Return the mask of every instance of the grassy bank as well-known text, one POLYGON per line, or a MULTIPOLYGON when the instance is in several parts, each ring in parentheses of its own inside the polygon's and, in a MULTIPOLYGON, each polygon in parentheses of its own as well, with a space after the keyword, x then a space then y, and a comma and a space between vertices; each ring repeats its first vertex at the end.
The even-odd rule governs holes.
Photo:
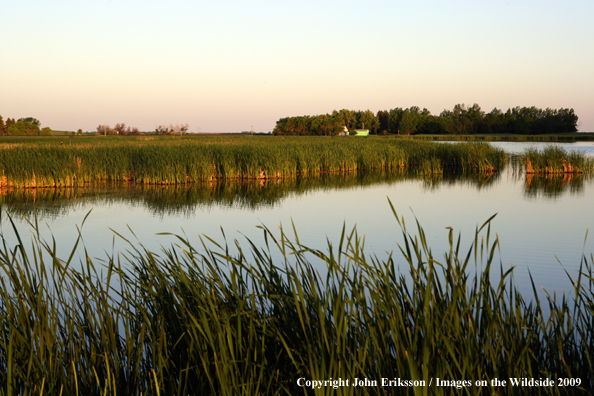
POLYGON ((230 254, 230 247, 205 237, 202 246, 192 246, 180 237, 176 245, 158 252, 132 242, 127 253, 108 259, 104 266, 87 258, 80 270, 73 270, 72 256, 65 261, 55 256, 53 243, 36 240, 25 249, 23 240, 15 247, 5 245, 0 255, 2 286, 0 296, 0 395, 62 394, 67 395, 280 395, 310 394, 376 395, 469 394, 535 394, 532 387, 499 388, 491 385, 491 379, 525 378, 552 379, 555 387, 538 387, 539 394, 591 394, 594 390, 594 298, 593 257, 582 259, 581 275, 573 281, 572 297, 551 295, 541 302, 534 287, 534 295, 522 295, 515 286, 511 270, 498 269, 493 259, 499 243, 491 234, 489 221, 478 230, 469 252, 459 251, 460 242, 450 230, 450 248, 440 260, 433 256, 419 225, 415 235, 409 234, 397 215, 404 239, 400 251, 383 262, 367 254, 356 231, 344 232, 340 240, 322 252, 300 245, 298 237, 263 229, 264 241, 260 249, 251 241, 231 244, 238 253, 230 254), (367 387, 323 387, 314 390, 298 386, 299 377, 307 380, 366 379, 379 381, 367 387), (381 378, 425 381, 425 386, 403 388, 381 386, 381 378), (463 389, 435 386, 435 379, 474 382, 463 389), (501 281, 492 282, 490 271, 501 271, 501 281), (485 381, 485 386, 474 386, 475 380, 485 381), (558 387, 560 379, 569 385, 558 387), (542 312, 545 305, 551 316, 542 312))
POLYGON ((83 185, 97 180, 128 181, 144 184, 182 184, 227 179, 271 179, 323 173, 348 172, 401 168, 412 169, 422 174, 434 174, 446 171, 475 173, 491 172, 505 165, 506 156, 503 151, 484 144, 453 145, 375 137, 363 139, 350 138, 242 136, 218 137, 157 137, 123 138, 79 137, 62 140, 51 139, 23 140, 0 141, 0 168, 2 172, 0 186, 31 187, 83 185))

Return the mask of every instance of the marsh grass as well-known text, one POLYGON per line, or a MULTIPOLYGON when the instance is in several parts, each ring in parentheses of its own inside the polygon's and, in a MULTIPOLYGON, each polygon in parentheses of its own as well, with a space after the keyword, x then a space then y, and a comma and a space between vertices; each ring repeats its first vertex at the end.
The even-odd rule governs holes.
MULTIPOLYGON (((499 242, 491 230, 491 218, 478 228, 468 251, 461 251, 461 237, 449 229, 449 248, 440 259, 434 257, 419 223, 411 235, 403 219, 393 212, 402 230, 402 244, 384 261, 365 253, 364 242, 355 229, 343 231, 338 243, 329 242, 325 252, 301 245, 296 230, 274 232, 262 226, 263 244, 230 242, 201 237, 201 246, 193 246, 181 235, 175 244, 157 251, 130 240, 128 251, 99 263, 85 256, 74 270, 75 253, 83 241, 80 235, 69 258, 56 257, 55 242, 42 240, 37 233, 29 245, 17 235, 17 246, 4 245, 0 257, 0 395, 267 395, 286 394, 455 395, 462 390, 433 386, 409 388, 381 387, 381 378, 427 381, 432 378, 485 380, 488 386, 464 388, 465 394, 488 395, 502 391, 489 385, 492 378, 579 378, 580 387, 538 388, 540 394, 591 394, 594 390, 594 296, 593 257, 583 257, 578 278, 573 280, 572 296, 551 294, 542 302, 533 282, 533 296, 522 296, 514 283, 513 271, 495 263, 499 242), (379 381, 376 386, 306 389, 295 384, 299 377, 318 380, 366 378, 379 381), (499 272, 500 281, 492 282, 491 272, 499 272)), ((508 388, 509 394, 533 394, 534 388, 508 388)))
POLYGON ((569 151, 557 146, 550 146, 540 150, 533 148, 526 149, 524 153, 521 157, 521 162, 524 167, 527 174, 553 175, 566 174, 584 174, 591 175, 594 171, 594 158, 588 156, 581 152, 569 151))
POLYGON ((481 143, 463 145, 437 144, 429 142, 374 137, 363 139, 308 137, 217 136, 217 137, 134 138, 116 139, 93 137, 70 138, 57 144, 57 139, 50 139, 51 143, 42 144, 43 139, 31 140, 28 145, 19 140, 10 141, 15 145, 0 149, 0 187, 27 188, 65 186, 81 186, 94 181, 129 181, 142 184, 184 184, 217 180, 276 179, 325 173, 342 173, 405 168, 415 170, 422 174, 441 173, 445 171, 470 173, 493 172, 505 165, 506 157, 503 151, 481 143))

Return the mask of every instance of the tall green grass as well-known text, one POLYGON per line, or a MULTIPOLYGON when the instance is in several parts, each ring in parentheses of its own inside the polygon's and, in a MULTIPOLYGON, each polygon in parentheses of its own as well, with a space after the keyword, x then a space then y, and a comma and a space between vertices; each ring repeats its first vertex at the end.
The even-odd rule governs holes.
POLYGON ((294 228, 291 237, 281 228, 277 233, 262 226, 263 242, 260 247, 253 241, 220 243, 203 236, 201 246, 193 246, 181 236, 175 245, 156 251, 131 240, 128 251, 99 264, 87 257, 75 268, 77 242, 70 258, 56 258, 54 242, 34 238, 30 244, 19 238, 16 247, 5 244, 0 255, 0 395, 277 395, 314 394, 367 395, 534 394, 535 388, 492 388, 490 379, 526 378, 579 379, 580 386, 537 388, 539 394, 591 394, 594 390, 594 296, 593 257, 583 257, 578 278, 573 280, 572 296, 552 294, 542 301, 533 283, 534 295, 522 295, 514 283, 513 272, 494 262, 499 240, 492 235, 490 219, 477 230, 469 251, 461 251, 461 237, 449 231, 449 248, 440 259, 434 256, 418 222, 414 236, 408 232, 404 219, 394 213, 402 231, 403 243, 385 261, 365 252, 364 241, 355 231, 344 230, 338 243, 329 242, 325 252, 303 246, 294 228), (372 386, 309 389, 298 386, 297 380, 367 379, 379 381, 372 386), (487 386, 461 389, 434 386, 437 377, 443 380, 484 380, 487 386), (425 381, 426 387, 406 388, 382 387, 380 378, 425 381), (500 272, 500 281, 491 281, 493 271, 500 272))
POLYGON ((531 174, 551 175, 569 173, 579 173, 592 174, 594 171, 594 158, 587 156, 581 152, 569 151, 557 146, 549 146, 541 150, 534 148, 530 148, 525 150, 521 157, 521 164, 524 166, 526 173, 531 174))
POLYGON ((57 145, 57 139, 50 139, 52 144, 42 144, 43 140, 27 142, 13 141, 0 145, 0 186, 27 187, 68 186, 82 185, 97 180, 128 181, 143 184, 184 184, 217 180, 275 179, 323 173, 354 172, 381 169, 409 168, 424 174, 437 174, 446 171, 475 173, 495 171, 505 165, 506 156, 503 151, 484 144, 452 145, 418 141, 383 138, 351 139, 347 138, 234 136, 230 137, 190 137, 105 139, 98 137, 71 138, 57 145))

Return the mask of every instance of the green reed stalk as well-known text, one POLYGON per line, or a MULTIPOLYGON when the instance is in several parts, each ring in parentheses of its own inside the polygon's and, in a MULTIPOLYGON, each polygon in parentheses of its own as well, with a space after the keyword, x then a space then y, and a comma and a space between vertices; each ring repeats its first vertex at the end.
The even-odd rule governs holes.
POLYGON ((491 231, 491 218, 477 228, 471 248, 463 252, 461 238, 449 230, 449 248, 440 259, 433 255, 422 228, 417 222, 415 234, 410 234, 404 220, 393 212, 402 230, 402 245, 385 260, 366 254, 364 238, 344 228, 338 243, 329 242, 325 251, 303 247, 293 226, 291 238, 282 228, 276 233, 262 226, 263 242, 260 246, 253 241, 220 243, 204 235, 198 247, 179 235, 174 245, 156 252, 132 240, 126 253, 108 257, 104 264, 97 264, 84 252, 82 262, 75 263, 79 246, 84 250, 80 235, 68 259, 57 258, 55 241, 43 241, 38 232, 27 246, 18 233, 15 247, 4 242, 0 257, 0 394, 127 395, 272 395, 283 394, 399 395, 494 394, 498 393, 533 394, 533 387, 499 389, 491 385, 490 379, 526 378, 579 379, 579 385, 537 389, 540 394, 591 394, 594 390, 594 280, 593 257, 583 257, 578 278, 572 280, 574 297, 550 295, 542 302, 533 283, 534 295, 522 296, 514 282, 513 271, 499 266, 500 281, 492 282, 499 242, 491 231), (307 389, 297 385, 298 378, 310 380, 375 380, 369 386, 307 389), (436 379, 486 381, 486 386, 435 387, 436 379), (415 381, 424 386, 402 388, 382 386, 381 379, 415 381), (543 313, 545 304, 551 315, 543 313))
POLYGON ((323 173, 351 172, 403 168, 416 169, 425 174, 439 174, 445 171, 476 173, 493 172, 505 165, 506 156, 502 151, 481 143, 457 144, 437 144, 429 142, 383 138, 368 138, 364 139, 303 137, 236 137, 189 137, 170 139, 143 138, 123 139, 81 138, 62 145, 36 143, 34 139, 26 145, 22 143, 8 143, 0 147, 0 187, 16 187, 20 188, 81 186, 93 181, 126 181, 144 184, 184 184, 214 180, 230 180, 273 179, 323 173))
POLYGON ((527 174, 553 175, 566 174, 584 174, 591 175, 594 171, 594 158, 588 156, 582 152, 569 152, 561 147, 551 146, 540 150, 533 148, 527 149, 521 156, 521 164, 527 174))

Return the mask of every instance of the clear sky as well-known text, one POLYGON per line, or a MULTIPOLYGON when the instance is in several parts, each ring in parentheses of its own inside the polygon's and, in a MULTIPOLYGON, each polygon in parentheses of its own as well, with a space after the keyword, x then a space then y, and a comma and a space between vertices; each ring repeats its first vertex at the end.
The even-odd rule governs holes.
POLYGON ((326 113, 344 108, 375 111, 417 105, 437 114, 459 103, 478 103, 487 113, 494 107, 534 106, 542 108, 573 108, 579 117, 578 130, 594 132, 594 0, 578 0, 565 2, 544 0, 484 1, 309 1, 124 1, 0 1, 0 116, 14 118, 33 116, 54 130, 95 130, 97 125, 121 123, 153 131, 158 124, 189 123, 190 131, 227 132, 247 130, 270 131, 280 117, 326 113))

